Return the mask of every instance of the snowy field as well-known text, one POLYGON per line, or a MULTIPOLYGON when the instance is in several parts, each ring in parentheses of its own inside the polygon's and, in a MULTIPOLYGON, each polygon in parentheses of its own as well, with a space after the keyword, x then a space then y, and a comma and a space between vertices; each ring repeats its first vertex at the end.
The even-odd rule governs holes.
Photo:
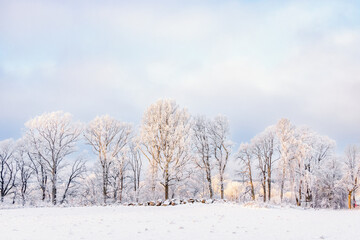
POLYGON ((360 233, 360 212, 343 210, 338 211, 330 210, 307 210, 288 208, 256 208, 230 204, 218 204, 208 205, 200 204, 182 205, 171 207, 135 207, 119 206, 97 207, 49 208, 0 209, 0 229, 1 239, 47 239, 132 239, 167 239, 171 240, 180 239, 259 239, 263 240, 276 239, 359 239, 360 233))

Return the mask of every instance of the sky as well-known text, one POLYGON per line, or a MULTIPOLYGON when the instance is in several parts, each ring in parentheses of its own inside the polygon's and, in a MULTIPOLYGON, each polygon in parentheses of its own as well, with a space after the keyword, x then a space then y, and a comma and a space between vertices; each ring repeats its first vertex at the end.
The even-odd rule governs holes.
POLYGON ((360 66, 360 4, 355 1, 226 1, 76 1, 65 0, 61 1, 12 1, 0 0, 0 140, 20 137, 26 121, 45 112, 61 110, 72 113, 75 120, 87 122, 99 115, 108 114, 120 120, 134 123, 137 127, 141 122, 142 114, 150 104, 161 98, 171 98, 194 115, 206 115, 210 117, 222 114, 229 118, 231 127, 231 138, 236 144, 248 141, 255 135, 284 116, 297 125, 306 125, 318 132, 336 140, 340 150, 348 144, 360 143, 360 66))

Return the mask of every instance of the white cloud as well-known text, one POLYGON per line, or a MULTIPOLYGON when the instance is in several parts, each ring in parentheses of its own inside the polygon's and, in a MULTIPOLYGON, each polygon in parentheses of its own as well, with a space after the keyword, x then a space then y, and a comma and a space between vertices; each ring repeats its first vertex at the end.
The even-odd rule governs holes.
POLYGON ((353 22, 357 15, 352 5, 338 1, 315 2, 295 1, 286 3, 276 2, 270 5, 265 2, 234 2, 183 4, 179 2, 135 3, 72 2, 39 1, 32 3, 25 1, 7 2, 0 10, 0 31, 2 35, 0 41, 0 84, 5 87, 0 88, 1 111, 0 116, 10 122, 16 116, 20 119, 46 111, 61 109, 71 112, 86 120, 96 114, 107 113, 139 122, 143 110, 153 101, 161 97, 172 97, 190 108, 192 112, 213 115, 221 112, 231 117, 236 141, 244 140, 243 135, 247 137, 281 117, 289 117, 299 123, 306 123, 345 142, 354 139, 359 129, 360 116, 355 110, 358 104, 360 44, 359 29, 353 22))

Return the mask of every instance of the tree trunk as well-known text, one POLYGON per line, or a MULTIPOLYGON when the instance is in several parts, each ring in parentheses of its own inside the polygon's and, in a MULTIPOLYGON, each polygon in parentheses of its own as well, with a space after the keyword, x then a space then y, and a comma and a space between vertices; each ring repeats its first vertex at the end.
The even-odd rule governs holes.
POLYGON ((262 172, 263 176, 262 184, 263 190, 263 201, 266 202, 266 197, 267 193, 266 188, 266 171, 264 171, 262 172))
POLYGON ((355 204, 356 198, 355 200, 356 190, 354 190, 352 195, 353 197, 353 208, 355 208, 355 204))
POLYGON ((56 174, 57 174, 55 170, 53 172, 52 188, 52 201, 53 205, 56 205, 57 203, 57 190, 56 186, 57 182, 56 176, 57 178, 56 174))
POLYGON ((266 184, 265 179, 262 185, 263 185, 263 202, 266 202, 266 184))
POLYGON ((253 182, 251 177, 250 179, 251 193, 252 200, 255 201, 255 192, 253 182))
POLYGON ((282 173, 282 177, 280 187, 280 199, 282 203, 283 200, 284 189, 285 177, 285 167, 283 167, 282 173))
POLYGON ((296 200, 297 206, 300 206, 301 204, 302 194, 302 190, 301 186, 302 184, 302 180, 301 180, 299 185, 299 189, 298 192, 299 196, 295 198, 297 199, 296 200))
POLYGON ((124 185, 124 178, 122 175, 120 178, 120 182, 119 197, 119 202, 121 203, 122 202, 122 198, 124 185))
POLYGON ((168 183, 165 183, 164 187, 165 189, 165 200, 169 199, 168 198, 169 192, 169 187, 168 183))
POLYGON ((224 175, 220 174, 220 186, 221 190, 220 188, 221 192, 221 199, 224 199, 224 181, 223 176, 224 175))
POLYGON ((205 164, 206 170, 206 177, 208 182, 209 196, 211 200, 213 197, 212 179, 211 178, 211 168, 209 163, 209 159, 207 156, 206 166, 205 164))
POLYGON ((107 194, 107 177, 106 170, 106 166, 103 166, 103 201, 106 206, 107 194))
POLYGON ((213 191, 212 186, 211 179, 208 179, 209 191, 209 196, 211 200, 213 197, 213 191))
POLYGON ((42 192, 42 201, 45 201, 46 195, 46 189, 43 185, 41 188, 42 192))
POLYGON ((249 160, 248 163, 249 178, 251 190, 251 197, 254 202, 255 200, 255 193, 253 181, 252 177, 251 164, 249 160))
POLYGON ((268 186, 268 201, 272 200, 271 199, 271 176, 268 176, 267 182, 268 186))
POLYGON ((352 191, 348 191, 348 208, 351 209, 352 207, 351 203, 352 191))

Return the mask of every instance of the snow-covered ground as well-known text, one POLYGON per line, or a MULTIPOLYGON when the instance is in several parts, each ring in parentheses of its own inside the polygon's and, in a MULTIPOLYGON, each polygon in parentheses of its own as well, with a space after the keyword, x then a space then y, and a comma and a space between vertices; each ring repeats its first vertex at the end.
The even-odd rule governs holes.
POLYGON ((258 208, 248 207, 232 204, 216 204, 208 205, 200 204, 160 207, 136 207, 118 206, 96 207, 46 208, 0 209, 0 233, 1 239, 47 239, 128 239, 132 240, 139 239, 167 239, 171 240, 180 239, 259 239, 263 240, 276 239, 359 239, 360 233, 360 211, 336 210, 308 210, 289 208, 258 208))

